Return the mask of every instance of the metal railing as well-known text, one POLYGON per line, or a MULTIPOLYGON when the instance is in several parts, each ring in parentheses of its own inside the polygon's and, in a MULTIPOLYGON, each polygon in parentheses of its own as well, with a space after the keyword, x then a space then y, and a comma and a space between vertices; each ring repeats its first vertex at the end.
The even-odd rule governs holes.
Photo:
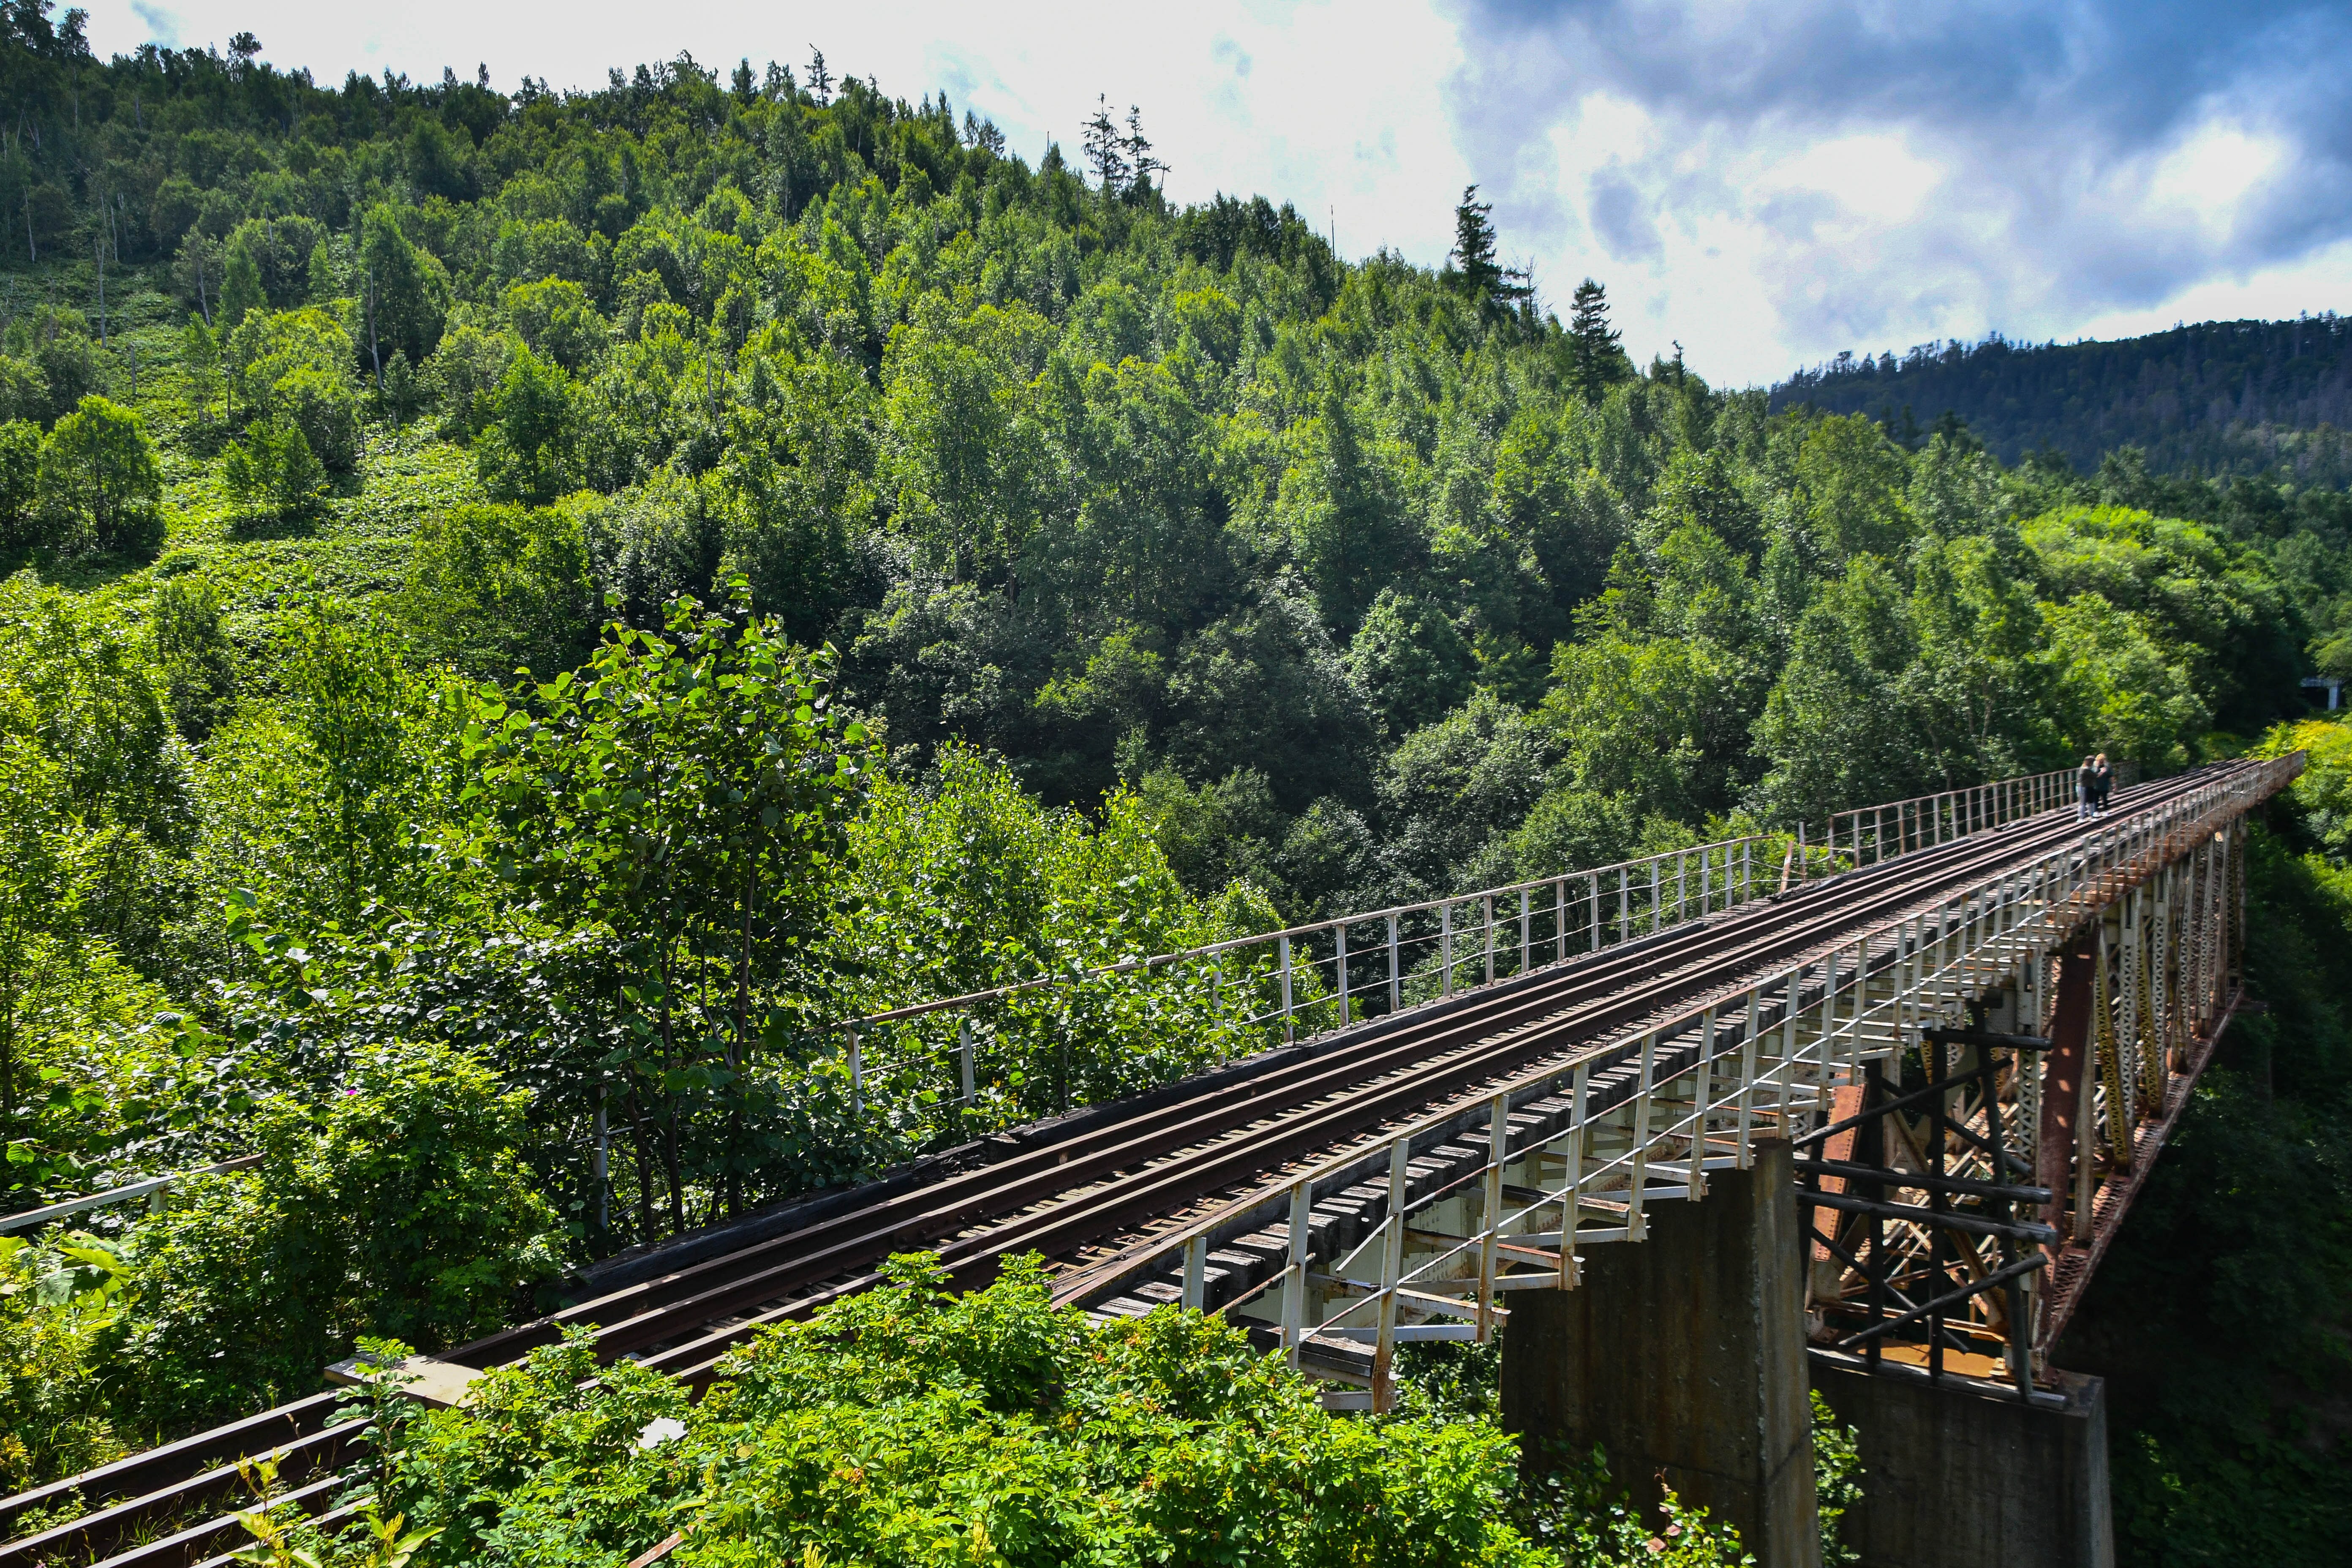
POLYGON ((2069 768, 2007 779, 1832 815, 1829 820, 1827 848, 1858 866, 1875 864, 1893 856, 1934 847, 1978 832, 2076 804, 2076 769, 2069 768))
POLYGON ((0 1235, 39 1226, 68 1216, 143 1198, 158 1200, 174 1185, 192 1177, 244 1170, 259 1164, 263 1155, 249 1153, 202 1167, 143 1180, 122 1186, 54 1203, 41 1207, 0 1216, 0 1235))
MULTIPOLYGON (((928 1110, 960 1117, 977 1110, 990 1076, 981 1070, 983 1052, 1009 1070, 1017 1060, 1035 1067, 1036 1041, 1006 1049, 1004 1022, 990 1010, 1027 995, 1126 976, 1187 980, 1206 987, 1223 1033, 1236 1051, 1304 1037, 1664 931, 1823 876, 1982 832, 2073 804, 2072 769, 2006 779, 1838 814, 1830 819, 1826 842, 1812 842, 1808 828, 1747 835, 1504 886, 1369 910, 876 1012, 840 1022, 840 1056, 814 1068, 839 1074, 854 1118, 863 1118, 877 1081, 925 1081, 928 1110), (953 1033, 941 1029, 942 1015, 955 1015, 953 1033)), ((1071 1110, 1070 1071, 1065 1060, 1052 1110, 1071 1110)))

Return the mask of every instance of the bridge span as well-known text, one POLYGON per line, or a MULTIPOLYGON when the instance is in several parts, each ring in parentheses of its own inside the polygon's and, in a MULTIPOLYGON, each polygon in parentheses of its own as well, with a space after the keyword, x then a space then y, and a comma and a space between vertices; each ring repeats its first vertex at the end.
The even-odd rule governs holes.
MULTIPOLYGON (((732 1346, 872 1282, 889 1254, 929 1247, 969 1286, 1019 1251, 1053 1260, 1056 1300, 1108 1317, 1178 1304, 1222 1313, 1326 1384, 1334 1408, 1388 1409, 1400 1343, 1502 1338, 1506 1421, 1582 1450, 1601 1443, 1628 1483, 1668 1482, 1732 1522, 1766 1568, 1817 1562, 1807 1386, 1861 1429, 1869 1497, 1847 1533, 1874 1566, 2106 1562, 2104 1417, 2096 1384, 2052 1366, 2049 1354, 2239 1004, 2246 816, 2300 771, 2293 758, 2213 766, 2118 793, 2105 816, 2081 821, 2063 775, 2044 775, 1842 815, 1819 842, 1734 841, 1119 965, 1141 984, 1176 965, 1246 965, 1287 1043, 1156 1090, 947 1149, 866 1185, 795 1202, 588 1271, 575 1303, 439 1357, 456 1381, 583 1328, 598 1347, 707 1385, 732 1346)), ((0 1546, 0 1563, 213 1564, 238 1543, 236 1458, 278 1452, 298 1505, 326 1509, 358 1436, 320 1394, 0 1503, 0 1531, 79 1491, 88 1514, 0 1546)), ((971 1103, 972 1019, 1013 988, 855 1021, 844 1033, 849 1092, 868 1093, 881 1042, 929 1028, 971 1103)))

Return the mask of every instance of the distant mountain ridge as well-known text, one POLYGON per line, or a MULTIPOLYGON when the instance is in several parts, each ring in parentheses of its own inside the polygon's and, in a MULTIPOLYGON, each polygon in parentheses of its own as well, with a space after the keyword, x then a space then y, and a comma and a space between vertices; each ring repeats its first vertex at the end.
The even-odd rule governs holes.
POLYGON ((2215 475, 2267 473, 2334 489, 2352 479, 2352 319, 2330 313, 2288 321, 2205 322, 2127 340, 2034 345, 1992 336, 1978 343, 1939 342, 1914 348, 1902 357, 1841 354, 1829 363, 1796 373, 1769 391, 1773 409, 1809 405, 1828 412, 1867 414, 1914 442, 1948 411, 2007 463, 2054 447, 2080 472, 2095 467, 2108 450, 2137 445, 2153 471, 2215 475))

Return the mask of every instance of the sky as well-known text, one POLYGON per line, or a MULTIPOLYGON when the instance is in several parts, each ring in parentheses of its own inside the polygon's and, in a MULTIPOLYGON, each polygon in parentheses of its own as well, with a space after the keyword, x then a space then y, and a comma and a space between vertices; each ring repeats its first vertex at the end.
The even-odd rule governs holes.
POLYGON ((1768 5, 1640 0, 1429 0, 1394 4, 1197 0, 1185 7, 701 2, 688 7, 404 0, 399 6, 207 0, 86 0, 96 50, 215 45, 250 28, 270 61, 334 85, 351 69, 436 80, 446 67, 510 91, 526 73, 556 88, 601 86, 609 68, 688 53, 708 65, 826 62, 911 100, 936 90, 992 120, 1033 164, 1051 138, 1072 151, 1097 97, 1139 109, 1178 201, 1227 192, 1288 200, 1353 258, 1386 247, 1424 265, 1444 262, 1465 185, 1492 203, 1505 258, 1532 268, 1544 300, 1560 309, 1580 278, 1599 279, 1635 357, 1674 354, 1717 384, 1762 384, 1832 356, 1997 332, 2022 340, 2126 336, 2186 321, 2352 309, 2352 9, 2338 4, 2143 0, 1779 0, 1768 5))

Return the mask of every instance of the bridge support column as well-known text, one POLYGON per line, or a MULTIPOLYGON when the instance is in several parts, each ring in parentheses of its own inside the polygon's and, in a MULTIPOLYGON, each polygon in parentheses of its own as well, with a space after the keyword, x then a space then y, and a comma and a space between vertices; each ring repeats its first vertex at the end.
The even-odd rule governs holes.
POLYGON ((1939 1384, 1895 1367, 1874 1374, 1845 1358, 1813 1357, 1813 1383, 1840 1422, 1857 1430, 1864 1497, 1839 1522, 1840 1541, 1871 1568, 2114 1568, 2103 1383, 2097 1378, 2057 1372, 2059 1389, 2027 1405, 2011 1389, 1947 1378, 1939 1384))
POLYGON ((1503 1343, 1500 1387, 1505 1426, 1532 1437, 1558 1439, 1575 1456, 1603 1448, 1616 1486, 1629 1488, 1646 1509, 1656 1502, 1660 1475, 1687 1501, 1734 1526, 1762 1568, 1818 1568, 1820 1562, 1802 1311, 1803 1260, 1789 1144, 1758 1142, 1752 1170, 1711 1173, 1703 1202, 1655 1202, 1647 1206, 1647 1240, 1594 1247, 1583 1254, 1579 1289, 1515 1292, 1503 1343))

